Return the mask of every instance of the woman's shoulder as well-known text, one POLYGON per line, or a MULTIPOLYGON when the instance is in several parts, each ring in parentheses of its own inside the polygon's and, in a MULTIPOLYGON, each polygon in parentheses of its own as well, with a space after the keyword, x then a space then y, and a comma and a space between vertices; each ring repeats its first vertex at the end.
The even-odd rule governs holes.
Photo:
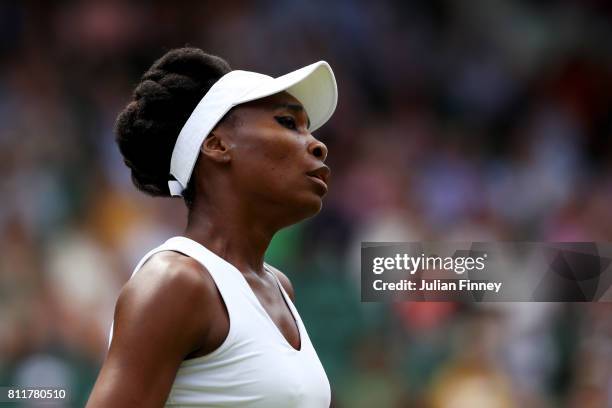
POLYGON ((185 289, 188 293, 193 292, 206 292, 210 289, 215 289, 210 284, 212 281, 206 267, 196 260, 179 252, 166 250, 155 253, 141 266, 139 271, 124 285, 122 291, 130 292, 141 291, 153 294, 158 290, 182 293, 185 289))
MULTIPOLYGON (((168 333, 181 333, 189 338, 184 341, 197 347, 215 316, 207 316, 207 311, 213 311, 217 299, 214 281, 203 265, 192 258, 174 251, 162 251, 153 255, 143 264, 138 272, 124 286, 119 295, 115 312, 115 321, 124 328, 131 327, 130 323, 143 322, 154 322, 158 329, 168 333), (195 309, 203 313, 194 313, 195 309)), ((145 327, 140 326, 140 334, 146 335, 145 327)))
POLYGON ((166 400, 179 367, 186 355, 199 349, 204 338, 216 320, 212 317, 215 311, 203 306, 213 302, 204 267, 183 255, 164 251, 151 256, 122 288, 115 309, 112 339, 108 353, 90 400, 90 406, 111 406, 133 401, 130 405, 159 406, 166 400))
POLYGON ((285 274, 278 269, 271 265, 266 262, 266 266, 270 269, 269 270, 273 272, 278 279, 287 294, 294 303, 295 297, 294 289, 290 280, 285 274))

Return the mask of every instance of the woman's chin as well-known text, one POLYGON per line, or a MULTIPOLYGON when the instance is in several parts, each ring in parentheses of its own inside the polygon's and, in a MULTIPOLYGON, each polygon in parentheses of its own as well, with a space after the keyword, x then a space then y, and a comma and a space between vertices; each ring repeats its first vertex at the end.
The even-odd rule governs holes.
POLYGON ((310 194, 300 197, 300 199, 295 201, 292 207, 296 209, 295 214, 296 221, 293 223, 296 223, 300 221, 314 216, 320 212, 322 208, 323 198, 319 195, 314 194, 310 193, 310 194))
POLYGON ((314 216, 320 212, 322 208, 323 204, 323 197, 319 196, 315 196, 310 202, 308 206, 305 206, 305 211, 306 209, 308 213, 305 218, 308 218, 314 216))
POLYGON ((317 214, 321 211, 322 207, 323 201, 321 197, 320 197, 315 201, 317 202, 313 202, 311 209, 310 207, 311 213, 306 217, 311 217, 317 214))

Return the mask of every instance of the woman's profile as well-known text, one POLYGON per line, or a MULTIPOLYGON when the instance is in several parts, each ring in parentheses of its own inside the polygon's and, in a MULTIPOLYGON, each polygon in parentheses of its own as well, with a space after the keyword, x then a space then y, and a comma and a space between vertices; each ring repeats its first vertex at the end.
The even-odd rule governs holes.
POLYGON ((172 237, 143 256, 118 297, 107 355, 86 407, 283 407, 329 407, 331 386, 296 308, 291 283, 283 273, 264 262, 265 252, 276 231, 319 213, 330 172, 325 163, 328 148, 311 134, 328 120, 336 107, 337 93, 333 71, 323 60, 276 78, 249 71, 232 71, 226 61, 196 48, 180 48, 169 51, 151 66, 134 90, 133 99, 119 115, 116 124, 116 141, 137 189, 154 196, 182 196, 189 211, 184 234, 172 237))

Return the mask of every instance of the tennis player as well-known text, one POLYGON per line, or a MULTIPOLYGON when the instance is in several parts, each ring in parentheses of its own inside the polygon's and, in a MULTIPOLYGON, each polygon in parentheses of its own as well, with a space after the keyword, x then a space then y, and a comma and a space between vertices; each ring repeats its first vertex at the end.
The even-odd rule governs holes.
POLYGON ((226 61, 194 47, 171 50, 153 64, 134 91, 132 100, 120 114, 116 123, 117 143, 137 189, 154 196, 182 196, 189 210, 186 228, 182 236, 175 236, 148 252, 139 262, 119 295, 109 339, 109 351, 86 407, 198 407, 307 408, 330 406, 330 384, 295 306, 292 284, 284 274, 264 262, 264 254, 276 231, 319 213, 330 171, 324 163, 328 148, 311 134, 331 117, 337 102, 337 90, 333 71, 323 60, 276 78, 249 71, 231 70, 226 61))

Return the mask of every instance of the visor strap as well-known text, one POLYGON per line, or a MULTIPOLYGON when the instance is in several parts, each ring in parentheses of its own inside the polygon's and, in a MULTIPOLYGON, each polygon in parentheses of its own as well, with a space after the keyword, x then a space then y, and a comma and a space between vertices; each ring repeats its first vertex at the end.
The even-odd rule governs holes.
POLYGON ((168 183, 169 189, 172 196, 182 196, 182 192, 184 189, 180 182, 175 180, 169 180, 168 183))

